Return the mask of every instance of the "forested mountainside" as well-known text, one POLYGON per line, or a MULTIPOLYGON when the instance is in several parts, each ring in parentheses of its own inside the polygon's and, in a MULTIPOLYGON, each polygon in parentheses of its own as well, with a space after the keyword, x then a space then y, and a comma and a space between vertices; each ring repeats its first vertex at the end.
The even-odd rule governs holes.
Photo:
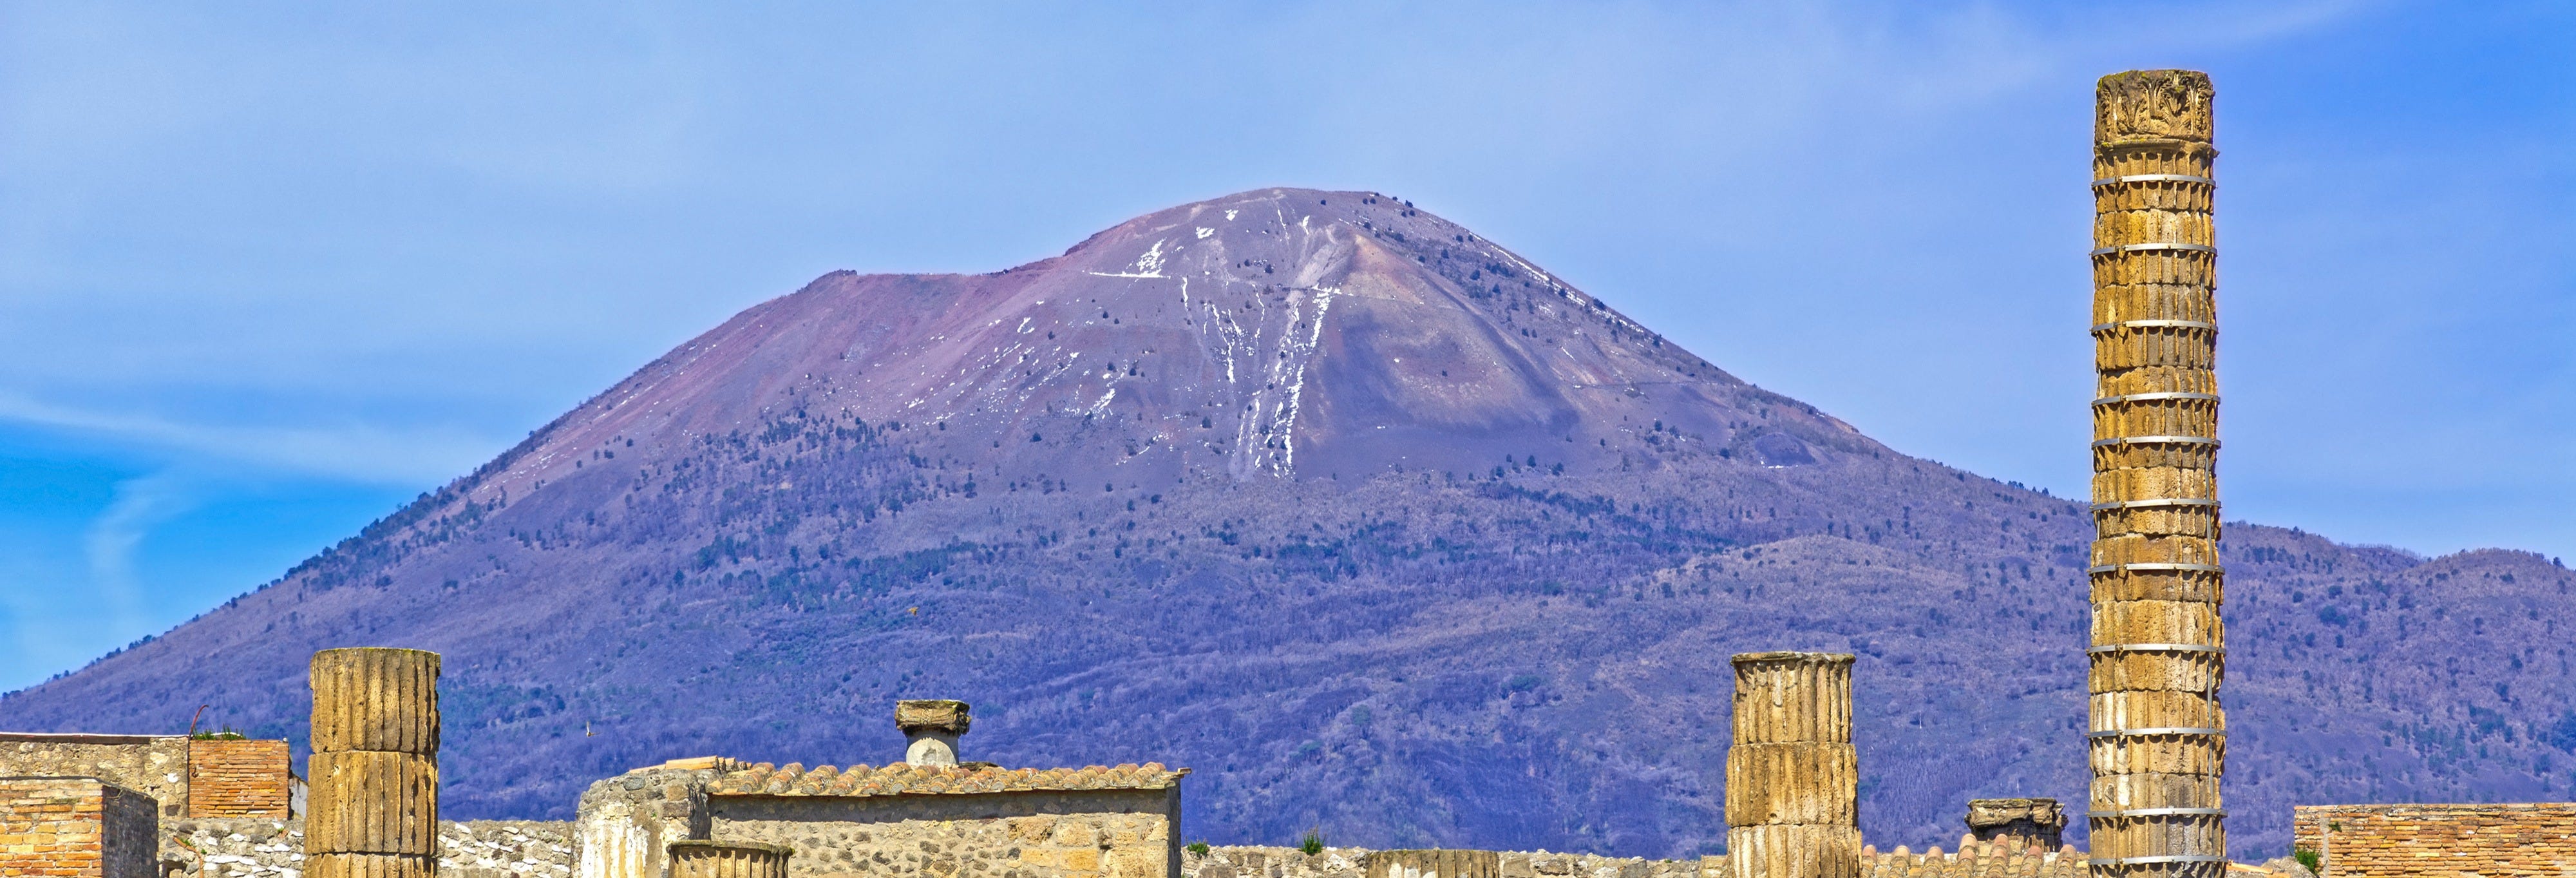
MULTIPOLYGON (((1279 189, 1171 208, 1104 231, 1061 256, 982 276, 833 275, 749 310, 650 364, 493 461, 223 608, 66 677, 0 699, 0 724, 26 730, 177 731, 200 703, 212 721, 303 741, 309 652, 346 645, 408 645, 446 653, 443 810, 452 817, 566 817, 590 780, 667 758, 711 754, 813 765, 899 760, 893 699, 952 696, 976 703, 967 757, 1028 766, 1157 761, 1191 767, 1184 832, 1214 842, 1284 842, 1312 826, 1336 844, 1572 850, 1670 857, 1719 849, 1730 654, 1781 647, 1854 651, 1865 835, 1882 846, 1954 841, 1968 797, 2030 795, 2084 800, 2085 507, 1896 452, 1808 405, 1747 385, 1473 232, 1374 193, 1279 189)), ((2536 555, 2488 550, 2428 560, 2277 527, 2230 525, 2230 826, 2240 858, 2285 851, 2292 803, 2567 798, 2576 777, 2576 697, 2559 622, 2576 609, 2569 572, 2536 555)))

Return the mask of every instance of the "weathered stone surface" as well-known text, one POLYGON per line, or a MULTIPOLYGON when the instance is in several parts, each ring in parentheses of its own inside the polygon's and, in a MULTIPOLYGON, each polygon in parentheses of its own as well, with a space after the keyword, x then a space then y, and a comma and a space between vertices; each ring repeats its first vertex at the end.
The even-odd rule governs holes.
POLYGON ((190 740, 187 751, 186 816, 192 818, 245 817, 288 818, 293 784, 289 743, 285 740, 207 740, 190 740))
POLYGON ((2186 70, 2125 71, 2103 77, 2097 84, 2096 144, 2104 146, 2141 141, 2168 140, 2208 142, 2213 138, 2212 109, 2214 89, 2206 73, 2186 70))
POLYGON ((1736 684, 1733 702, 1733 744, 1727 754, 1726 821, 1729 828, 1727 867, 1734 878, 1858 878, 1861 838, 1857 825, 1857 753, 1851 742, 1851 654, 1769 652, 1735 655, 1736 684))
MULTIPOLYGON (((160 855, 172 878, 297 878, 318 873, 306 867, 304 820, 225 818, 166 822, 160 855)), ((439 824, 438 878, 570 878, 575 858, 570 823, 559 821, 453 821, 439 824)), ((333 869, 419 869, 419 857, 354 858, 333 869)))
POLYGON ((0 875, 29 878, 155 878, 159 804, 147 795, 87 777, 0 777, 0 875))
POLYGON ((1366 878, 1502 878, 1501 854, 1490 851, 1431 849, 1379 851, 1366 858, 1366 878))
POLYGON ((420 650, 381 648, 347 648, 318 651, 312 658, 310 678, 314 701, 311 726, 311 747, 316 752, 366 751, 399 752, 434 756, 438 751, 439 722, 437 684, 440 674, 440 655, 420 650))
POLYGON ((1973 839, 1980 842, 2002 844, 2013 850, 2031 849, 2056 850, 2061 844, 2066 818, 2060 802, 2052 798, 1993 798, 1971 800, 1965 819, 1973 839))
POLYGON ((667 846, 674 841, 709 837, 710 819, 705 807, 708 784, 720 775, 715 769, 683 769, 647 768, 598 781, 585 792, 578 803, 575 836, 581 878, 662 878, 667 861, 667 846))
POLYGON ((896 710, 897 727, 908 734, 918 731, 937 731, 964 735, 971 725, 970 706, 967 702, 941 699, 898 700, 896 710))
POLYGON ((2091 487, 2097 538, 2089 571, 2092 614, 2088 752, 2094 779, 2089 821, 2095 848, 2094 874, 2127 878, 2215 875, 2225 870, 2226 846, 2216 780, 2224 768, 2224 719, 2217 697, 2222 677, 2224 574, 2218 564, 2216 339, 2212 90, 2206 74, 2156 69, 2115 74, 2100 80, 2096 108, 2094 265, 2097 397, 2092 404, 2095 476, 2091 487))
POLYGON ((435 857, 424 855, 356 853, 321 853, 308 856, 303 872, 310 878, 434 878, 438 873, 435 857))
POLYGON ((2297 806, 2294 810, 2294 848, 2319 853, 2327 878, 2380 878, 2384 876, 2482 876, 2488 878, 2565 875, 2576 859, 2576 803, 2533 803, 2525 804, 2400 804, 2297 806))
POLYGON ((753 842, 723 842, 708 840, 683 840, 668 845, 671 878, 786 878, 793 851, 786 846, 753 842))
POLYGON ((181 736, 71 735, 31 733, 0 733, 0 776, 51 777, 94 777, 119 787, 140 792, 158 801, 163 817, 178 817, 186 815, 188 739, 181 736))
POLYGON ((1736 678, 1732 727, 1736 743, 1850 742, 1851 714, 1850 669, 1855 657, 1848 654, 1801 652, 1765 652, 1736 655, 1733 660, 1736 678))
POLYGON ((1080 790, 932 796, 850 797, 714 796, 709 799, 710 837, 720 841, 757 841, 785 845, 799 852, 788 868, 793 878, 819 878, 865 872, 890 878, 1130 878, 1176 878, 1181 852, 1177 834, 1178 794, 1173 790, 1080 790))
POLYGON ((428 856, 437 853, 437 818, 438 766, 433 758, 416 754, 357 751, 313 753, 307 762, 312 776, 306 847, 313 853, 365 853, 428 856))

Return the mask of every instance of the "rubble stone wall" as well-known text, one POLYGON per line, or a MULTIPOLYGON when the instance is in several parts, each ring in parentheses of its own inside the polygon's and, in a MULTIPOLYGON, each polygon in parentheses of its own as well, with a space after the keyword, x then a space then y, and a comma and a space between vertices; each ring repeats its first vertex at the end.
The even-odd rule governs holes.
POLYGON ((797 851, 788 864, 791 878, 846 878, 863 874, 880 878, 1179 878, 1176 790, 1097 790, 853 798, 817 797, 720 796, 710 798, 713 840, 783 844, 797 851))
POLYGON ((2294 808, 2294 847, 2318 852, 2323 859, 2323 878, 2375 878, 2379 876, 2560 876, 2576 858, 2576 803, 2538 803, 2534 804, 2408 804, 2301 806, 2294 808))
MULTIPOLYGON (((166 825, 160 856, 174 878, 299 878, 305 868, 303 820, 221 818, 174 821, 166 825)), ((573 831, 570 822, 528 821, 444 821, 439 825, 440 878, 569 878, 574 867, 573 831)))
MULTIPOLYGON (((1295 848, 1252 846, 1211 846, 1204 855, 1184 852, 1180 878, 1365 878, 1369 848, 1327 848, 1312 857, 1295 848)), ((1724 873, 1724 857, 1677 860, 1654 860, 1539 851, 1498 853, 1502 878, 1714 878, 1724 873)))
POLYGON ((189 740, 181 736, 86 736, 0 735, 0 776, 59 777, 95 777, 107 783, 150 796, 161 805, 160 813, 166 817, 183 816, 187 802, 186 779, 189 740))

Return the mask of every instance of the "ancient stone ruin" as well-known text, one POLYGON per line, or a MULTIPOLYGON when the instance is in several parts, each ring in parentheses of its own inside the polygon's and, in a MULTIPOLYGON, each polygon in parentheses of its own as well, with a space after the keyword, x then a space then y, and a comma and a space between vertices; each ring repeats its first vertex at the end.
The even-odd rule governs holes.
POLYGON ((1188 772, 1156 764, 1054 769, 1014 769, 958 759, 960 739, 970 725, 969 705, 956 700, 900 701, 893 718, 910 739, 905 760, 880 766, 747 765, 713 757, 666 763, 596 783, 581 799, 577 830, 583 878, 661 878, 674 840, 772 844, 798 852, 785 867, 790 876, 869 875, 934 877, 1028 875, 1073 878, 1171 878, 1179 873, 1180 781, 1188 772))
POLYGON ((436 653, 403 649, 361 648, 326 650, 313 656, 310 678, 314 699, 312 723, 312 812, 305 824, 306 867, 312 878, 424 878, 438 873, 437 756, 440 730, 437 687, 441 657, 436 653))
MULTIPOLYGON (((2060 842, 2067 817, 2054 798, 1973 799, 1956 852, 1865 846, 1858 820, 1859 755, 1852 737, 1852 655, 1787 651, 1737 655, 1725 795, 1726 855, 1663 861, 1535 852, 1181 846, 1182 770, 1158 764, 1016 769, 962 758, 972 708, 959 700, 902 700, 893 711, 907 744, 899 762, 806 768, 707 756, 639 768, 591 785, 571 822, 441 822, 437 816, 440 655, 413 649, 329 649, 313 656, 310 790, 293 777, 286 742, 155 736, 0 734, 0 877, 119 878, 927 878, 1967 878, 1971 876, 2200 878, 2274 871, 2228 862, 2220 794, 2226 725, 2218 700, 2224 657, 2216 439, 2213 87, 2202 73, 2163 69, 2112 74, 2097 84, 2094 145, 2094 461, 2088 728, 2090 857, 2060 842)), ((2301 806, 2297 840, 2334 877, 2415 874, 2563 874, 2576 856, 2576 804, 2301 806)))
POLYGON ((670 878, 786 878, 793 851, 785 846, 748 842, 727 843, 703 840, 682 840, 667 845, 670 878))
POLYGON ((1767 652, 1736 655, 1733 660, 1736 675, 1725 804, 1732 878, 1857 878, 1862 844, 1857 822, 1858 758, 1852 740, 1851 655, 1803 652, 1767 652))
POLYGON ((1970 839, 1976 842, 2002 844, 2017 849, 2053 850, 2060 846, 2065 817, 2058 800, 2047 798, 1971 799, 1966 817, 1970 839))
POLYGON ((2225 727, 2218 696, 2223 666, 2216 422, 2212 108, 2213 88, 2201 72, 2165 70, 2117 73, 2098 82, 2094 149, 2096 399, 2093 403, 2094 516, 2098 525, 2090 574, 2093 617, 2089 659, 2092 868, 2099 876, 2216 876, 2228 865, 2220 797, 2225 727))

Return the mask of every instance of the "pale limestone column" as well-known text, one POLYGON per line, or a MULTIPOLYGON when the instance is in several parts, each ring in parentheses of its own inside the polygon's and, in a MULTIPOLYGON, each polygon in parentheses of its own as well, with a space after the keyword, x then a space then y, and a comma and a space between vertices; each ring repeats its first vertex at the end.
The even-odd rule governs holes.
POLYGON ((915 765, 956 766, 959 762, 958 749, 960 737, 968 731, 971 722, 970 705, 962 701, 938 699, 898 701, 896 713, 897 726, 908 738, 906 762, 915 765))
POLYGON ((792 850, 784 846, 750 842, 722 842, 702 840, 689 840, 669 843, 670 878, 786 878, 792 850))
POLYGON ((707 806, 707 784, 735 765, 730 759, 702 758, 675 761, 594 782, 579 799, 575 820, 576 878, 664 878, 668 873, 668 846, 674 842, 710 838, 713 818, 707 806))
POLYGON ((1736 686, 1733 703, 1733 742, 1727 757, 1726 817, 1729 828, 1728 862, 1734 878, 1859 878, 1861 842, 1857 822, 1857 759, 1852 740, 1851 654, 1766 652, 1735 655, 1736 686))
POLYGON ((2091 873, 2122 878, 2222 876, 2227 867, 2219 784, 2223 766, 2225 725, 2218 694, 2223 668, 2223 574, 2218 553, 2217 420, 2212 86, 2205 74, 2180 69, 2115 73, 2098 84, 2095 140, 2094 327, 2099 392, 2093 404, 2094 516, 2098 527, 2090 574, 2093 643, 2088 651, 2091 873))
POLYGON ((427 878, 436 874, 439 716, 436 684, 441 671, 439 654, 407 649, 356 648, 326 650, 313 655, 310 677, 314 698, 311 734, 305 873, 312 878, 427 878))

